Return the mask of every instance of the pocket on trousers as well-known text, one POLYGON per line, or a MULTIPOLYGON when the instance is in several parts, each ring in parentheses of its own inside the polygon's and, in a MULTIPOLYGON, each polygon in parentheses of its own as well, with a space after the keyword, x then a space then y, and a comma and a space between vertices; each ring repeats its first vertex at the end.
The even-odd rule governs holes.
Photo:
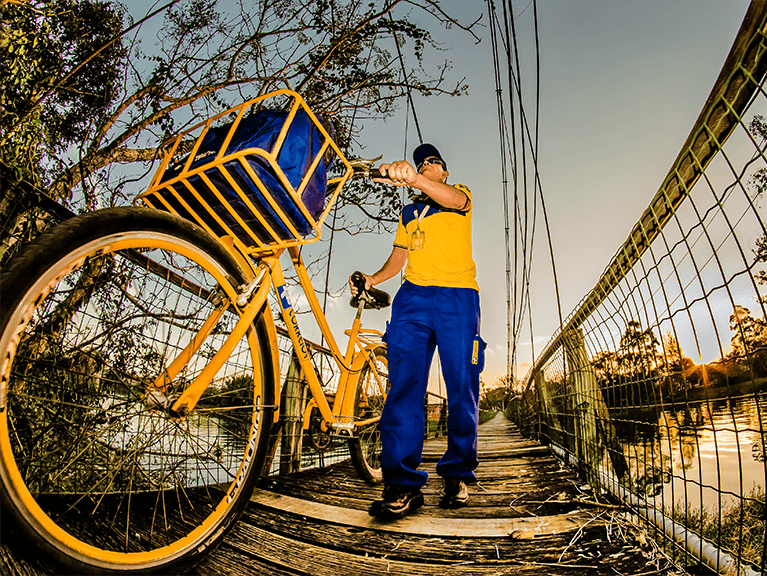
POLYGON ((483 339, 478 335, 474 337, 471 361, 472 371, 478 374, 483 371, 485 363, 485 350, 487 345, 483 339))

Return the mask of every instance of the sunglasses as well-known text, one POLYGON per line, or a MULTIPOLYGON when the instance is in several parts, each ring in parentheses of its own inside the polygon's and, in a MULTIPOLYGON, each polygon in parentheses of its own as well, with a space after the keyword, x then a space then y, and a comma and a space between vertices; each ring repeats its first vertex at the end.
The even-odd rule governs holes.
POLYGON ((423 167, 429 164, 438 164, 444 171, 445 167, 443 162, 439 159, 435 157, 430 157, 432 158, 427 158, 422 161, 417 167, 417 171, 420 172, 423 167))

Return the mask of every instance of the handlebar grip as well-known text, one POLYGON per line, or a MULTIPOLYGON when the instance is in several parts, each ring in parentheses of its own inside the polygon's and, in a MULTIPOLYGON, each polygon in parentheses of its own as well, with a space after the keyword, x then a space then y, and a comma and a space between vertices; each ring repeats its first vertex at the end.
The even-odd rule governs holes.
POLYGON ((371 168, 370 171, 370 178, 383 178, 382 174, 378 168, 371 168))

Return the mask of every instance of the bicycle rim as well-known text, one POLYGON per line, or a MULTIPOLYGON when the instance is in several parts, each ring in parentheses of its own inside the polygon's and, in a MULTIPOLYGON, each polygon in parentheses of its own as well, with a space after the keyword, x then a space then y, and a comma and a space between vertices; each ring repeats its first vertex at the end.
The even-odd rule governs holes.
MULTIPOLYGON (((371 360, 375 365, 374 371, 369 361, 361 372, 357 390, 357 397, 355 405, 355 419, 361 421, 373 418, 380 418, 389 389, 388 364, 385 346, 381 346, 369 351, 371 360)), ((383 479, 381 467, 381 435, 378 421, 371 424, 357 428, 354 438, 349 440, 351 456, 357 470, 361 477, 370 483, 380 483, 383 479)))
MULTIPOLYGON (((1 336, 7 360, 0 369, 0 396, 5 396, 6 408, 0 415, 0 469, 5 491, 23 528, 44 542, 40 545, 73 565, 99 571, 146 571, 187 561, 217 539, 247 498, 257 475, 268 422, 257 408, 271 402, 264 338, 252 327, 212 382, 196 408, 185 419, 175 419, 145 396, 148 388, 190 340, 212 312, 217 291, 234 298, 237 268, 195 244, 195 232, 176 239, 171 231, 136 229, 93 237, 72 248, 62 249, 42 271, 29 262, 27 273, 38 278, 21 290, 1 336)), ((195 377, 235 325, 238 317, 230 306, 197 354, 163 391, 169 399, 180 393, 195 377)), ((89 219, 109 231, 110 219, 89 219)), ((72 245, 48 240, 51 247, 72 245)), ((137 210, 125 209, 123 221, 137 210)))

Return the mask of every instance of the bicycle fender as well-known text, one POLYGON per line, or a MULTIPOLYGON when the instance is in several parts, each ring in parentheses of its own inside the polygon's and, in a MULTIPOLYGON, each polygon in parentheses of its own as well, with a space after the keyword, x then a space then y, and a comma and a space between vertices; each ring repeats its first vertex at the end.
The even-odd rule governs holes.
POLYGON ((311 412, 314 407, 317 407, 317 401, 312 397, 307 404, 303 414, 303 430, 306 431, 309 429, 311 412))

